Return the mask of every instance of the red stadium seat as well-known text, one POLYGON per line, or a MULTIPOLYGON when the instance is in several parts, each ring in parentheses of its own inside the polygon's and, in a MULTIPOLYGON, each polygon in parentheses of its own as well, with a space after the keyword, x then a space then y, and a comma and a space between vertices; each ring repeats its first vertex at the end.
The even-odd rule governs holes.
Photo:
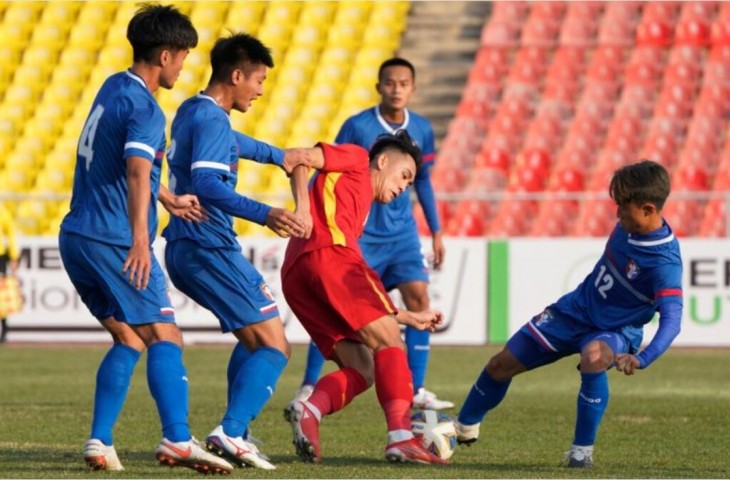
POLYGON ((711 25, 710 40, 711 44, 716 47, 719 46, 730 46, 730 17, 723 19, 719 19, 711 25))
POLYGON ((475 159, 474 166, 476 168, 491 168, 501 170, 506 174, 509 172, 511 161, 509 154, 504 149, 498 148, 488 148, 480 150, 480 151, 475 159))
POLYGON ((550 47, 556 45, 560 25, 557 21, 550 19, 544 19, 531 16, 523 28, 521 38, 521 44, 527 46, 545 46, 550 47))
POLYGON ((648 21, 643 21, 637 26, 636 41, 637 46, 668 47, 671 45, 673 36, 671 27, 666 22, 655 20, 650 20, 648 21))
POLYGON ((456 215, 449 220, 446 230, 446 234, 452 236, 462 236, 475 237, 484 236, 486 232, 485 220, 477 214, 467 212, 459 215, 456 215))
POLYGON ((507 188, 511 191, 518 192, 535 192, 543 190, 547 179, 546 173, 540 169, 527 167, 518 167, 512 171, 509 177, 507 188))
POLYGON ((465 193, 478 193, 500 191, 506 187, 508 177, 507 173, 500 169, 484 167, 475 167, 470 173, 470 179, 464 190, 465 193))
POLYGON ((689 63, 671 63, 665 68, 664 75, 664 83, 689 85, 694 88, 699 80, 701 72, 697 65, 689 63))
POLYGON ((563 167, 554 171, 549 186, 549 191, 581 192, 584 188, 584 175, 580 169, 567 167, 563 167))
POLYGON ((645 6, 643 12, 642 20, 656 20, 666 22, 674 22, 677 17, 679 7, 682 2, 649 1, 651 2, 645 2, 645 6))
POLYGON ((685 20, 678 23, 675 32, 675 45, 706 46, 710 44, 710 27, 706 20, 702 19, 692 19, 690 20, 685 20))
POLYGON ((707 171, 696 166, 688 166, 676 170, 672 176, 672 189, 675 191, 705 191, 709 189, 709 180, 707 171))

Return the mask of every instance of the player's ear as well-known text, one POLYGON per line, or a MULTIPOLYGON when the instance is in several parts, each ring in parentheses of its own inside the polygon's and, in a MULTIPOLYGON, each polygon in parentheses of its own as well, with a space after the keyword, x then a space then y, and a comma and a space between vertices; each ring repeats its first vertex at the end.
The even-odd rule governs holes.
POLYGON ((173 56, 171 51, 165 48, 161 48, 159 52, 158 57, 158 63, 160 67, 164 67, 168 65, 168 64, 172 62, 172 58, 173 56))
POLYGON ((243 82, 245 78, 244 73, 240 68, 236 68, 231 71, 230 78, 230 80, 233 85, 238 85, 243 82))
POLYGON ((641 207, 642 210, 645 216, 651 216, 657 214, 659 211, 654 203, 649 202, 645 202, 641 207))
POLYGON ((376 163, 378 170, 383 170, 384 168, 387 164, 389 160, 388 154, 386 153, 381 153, 378 158, 376 162, 376 163))

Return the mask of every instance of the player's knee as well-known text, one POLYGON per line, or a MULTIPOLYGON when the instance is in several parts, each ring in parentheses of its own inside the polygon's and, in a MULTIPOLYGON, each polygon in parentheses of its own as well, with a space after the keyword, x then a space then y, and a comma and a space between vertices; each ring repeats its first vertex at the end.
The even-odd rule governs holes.
POLYGON ((511 362, 506 357, 502 351, 500 353, 492 357, 486 365, 485 369, 494 380, 500 382, 504 382, 509 380, 514 376, 521 371, 518 367, 511 362))
POLYGON ((599 342, 595 342, 597 345, 590 345, 581 352, 580 371, 586 373, 598 372, 606 370, 613 363, 615 355, 609 347, 602 348, 599 342))

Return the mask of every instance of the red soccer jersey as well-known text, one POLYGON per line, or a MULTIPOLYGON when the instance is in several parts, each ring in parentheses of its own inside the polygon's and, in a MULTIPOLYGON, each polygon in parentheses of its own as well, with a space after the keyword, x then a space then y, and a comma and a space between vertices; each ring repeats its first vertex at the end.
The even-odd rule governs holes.
POLYGON ((291 238, 289 241, 282 270, 283 275, 300 255, 329 246, 338 245, 353 249, 361 256, 358 239, 362 234, 373 199, 373 193, 369 171, 369 153, 363 148, 353 144, 333 145, 320 143, 324 156, 324 165, 317 174, 309 190, 310 209, 313 219, 312 233, 309 239, 291 238))

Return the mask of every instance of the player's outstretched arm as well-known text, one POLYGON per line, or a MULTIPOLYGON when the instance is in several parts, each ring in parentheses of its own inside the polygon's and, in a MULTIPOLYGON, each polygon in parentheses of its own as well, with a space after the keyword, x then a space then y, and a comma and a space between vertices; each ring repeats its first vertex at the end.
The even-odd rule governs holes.
POLYGON ((176 195, 171 192, 163 185, 161 184, 158 199, 165 209, 172 215, 183 219, 189 221, 200 223, 207 220, 207 212, 201 205, 196 195, 176 195))
POLYGON ((279 166, 289 175, 297 165, 309 165, 310 161, 307 152, 310 149, 302 148, 291 148, 283 150, 267 143, 257 140, 242 133, 234 131, 239 152, 239 158, 249 159, 262 164, 273 164, 279 166))
POLYGON ((654 336, 651 341, 638 355, 624 354, 618 355, 616 359, 616 369, 628 375, 632 375, 638 369, 643 369, 647 367, 667 350, 673 341, 680 332, 681 328, 682 304, 677 302, 659 304, 659 326, 654 336))
POLYGON ((292 193, 295 203, 295 213, 303 220, 305 228, 304 238, 309 238, 313 227, 313 222, 310 207, 308 187, 310 167, 318 168, 322 168, 324 161, 322 149, 317 147, 308 149, 300 149, 307 159, 307 164, 302 163, 294 167, 291 173, 290 182, 292 193))
POLYGON ((421 312, 413 312, 406 310, 399 310, 395 316, 398 323, 415 328, 418 330, 427 330, 433 332, 443 321, 443 313, 436 310, 428 310, 421 312))
POLYGON ((132 235, 132 244, 123 267, 123 272, 127 277, 129 282, 137 289, 141 290, 146 288, 148 284, 151 270, 151 257, 148 224, 149 206, 151 193, 150 176, 152 164, 149 160, 141 157, 132 156, 127 159, 128 209, 128 214, 132 235))

